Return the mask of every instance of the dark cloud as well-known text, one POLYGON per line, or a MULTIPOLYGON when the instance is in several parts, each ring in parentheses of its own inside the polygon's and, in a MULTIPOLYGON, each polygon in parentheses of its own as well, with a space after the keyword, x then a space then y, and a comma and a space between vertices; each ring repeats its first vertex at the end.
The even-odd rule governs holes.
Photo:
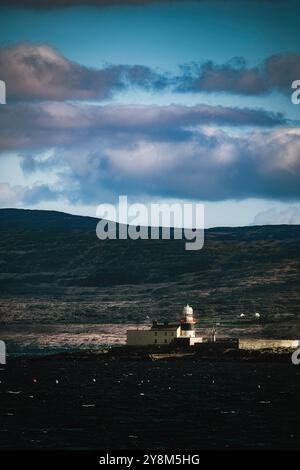
POLYGON ((60 100, 73 99, 80 100, 105 99, 111 96, 113 92, 135 86, 143 87, 145 89, 160 89, 166 85, 166 79, 146 67, 139 65, 132 66, 126 65, 109 66, 100 70, 85 67, 69 60, 52 47, 44 44, 19 43, 13 46, 0 48, 0 61, 1 79, 6 82, 8 99, 31 100, 60 100))
MULTIPOLYGON (((142 6, 152 4, 166 4, 170 5, 180 3, 201 3, 206 1, 204 0, 0 0, 0 6, 4 6, 21 8, 46 9, 57 9, 81 6, 105 7, 126 6, 142 6)), ((288 0, 262 0, 267 2, 280 3, 285 2, 288 0)), ((238 0, 241 2, 250 2, 253 0, 238 0)), ((225 0, 217 0, 221 2, 225 0)))
MULTIPOLYGON (((38 188, 30 194, 25 190, 23 198, 32 202, 47 198, 64 197, 73 203, 97 204, 103 200, 103 194, 116 194, 164 196, 208 200, 240 199, 258 197, 296 200, 300 198, 300 129, 286 127, 262 130, 262 124, 281 123, 282 117, 258 111, 198 105, 194 107, 178 106, 102 106, 69 104, 58 102, 49 103, 13 105, 0 108, 1 149, 4 154, 6 150, 17 151, 22 159, 24 172, 56 175, 56 186, 38 188), (242 131, 241 124, 249 126, 255 123, 261 125, 242 131)), ((4 187, 4 195, 10 192, 4 187)))
POLYGON ((0 6, 16 7, 21 8, 46 9, 59 9, 72 7, 77 6, 111 7, 116 6, 141 6, 149 4, 165 3, 170 4, 178 3, 184 0, 0 0, 0 6))
MULTIPOLYGON (((101 139, 92 141, 87 145, 71 146, 63 149, 55 149, 53 153, 41 160, 41 153, 30 153, 35 170, 48 172, 56 171, 59 178, 57 197, 64 196, 70 203, 97 204, 103 202, 103 196, 122 194, 137 197, 149 196, 160 197, 194 199, 202 201, 215 201, 231 199, 264 198, 283 200, 300 200, 299 180, 300 176, 300 134, 298 129, 282 129, 277 131, 257 132, 236 136, 224 132, 203 129, 192 136, 188 142, 151 142, 140 139, 133 142, 125 141, 120 138, 113 145, 101 139)), ((34 200, 31 195, 31 201, 39 202, 40 193, 36 193, 34 200)), ((52 188, 50 194, 51 200, 56 190, 52 188)), ((40 194, 45 198, 45 191, 40 194)), ((24 161, 28 157, 23 155, 24 161)))
MULTIPOLYGON (((145 142, 137 142, 129 148, 109 149, 104 155, 108 162, 105 173, 98 167, 99 182, 104 175, 103 183, 114 189, 117 194, 144 194, 163 197, 186 198, 214 201, 230 199, 263 198, 286 200, 300 200, 299 180, 300 176, 300 133, 298 129, 283 129, 265 132, 260 131, 236 135, 218 130, 204 129, 196 134, 187 142, 177 143, 173 142, 152 144, 145 142)), ((86 180, 81 178, 76 173, 76 180, 82 189, 81 194, 87 194, 91 199, 96 198, 97 186, 90 184, 86 192, 86 180)), ((90 157, 86 157, 87 166, 90 157)), ((93 168, 97 168, 94 161, 93 168)))
POLYGON ((292 81, 300 77, 300 53, 287 53, 283 54, 274 55, 264 60, 261 64, 256 67, 248 67, 243 58, 235 58, 225 64, 218 65, 211 61, 200 64, 193 63, 181 67, 181 74, 175 79, 177 92, 223 92, 244 95, 259 95, 274 91, 278 91, 284 93, 290 93, 292 81))
POLYGON ((285 124, 284 116, 279 113, 271 113, 260 109, 234 108, 218 106, 200 105, 191 107, 179 105, 159 106, 144 106, 140 105, 132 106, 105 106, 56 102, 55 101, 32 104, 17 104, 0 107, 0 134, 1 138, 0 149, 5 150, 45 149, 51 146, 59 147, 78 144, 95 139, 105 139, 113 142, 118 140, 131 141, 142 139, 149 141, 186 141, 190 139, 197 127, 205 125, 270 127, 285 124))
POLYGON ((292 81, 300 78, 300 54, 294 53, 275 55, 266 59, 257 67, 248 67, 244 59, 236 58, 225 64, 218 65, 210 61, 200 64, 190 64, 180 67, 180 73, 177 77, 167 73, 157 72, 145 66, 139 65, 112 65, 99 69, 89 68, 71 61, 50 46, 43 44, 20 43, 13 46, 0 48, 0 61, 1 79, 6 82, 8 99, 24 101, 29 100, 104 100, 110 98, 114 93, 134 87, 149 91, 160 91, 166 89, 183 93, 214 92, 223 92, 244 95, 260 95, 274 91, 290 94, 292 81))

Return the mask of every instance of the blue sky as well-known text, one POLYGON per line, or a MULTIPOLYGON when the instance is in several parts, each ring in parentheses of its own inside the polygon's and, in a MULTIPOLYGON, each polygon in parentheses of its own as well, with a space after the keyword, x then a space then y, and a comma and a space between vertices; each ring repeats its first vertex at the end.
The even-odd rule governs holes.
POLYGON ((6 5, 16 2, 0 2, 2 25, 0 36, 0 79, 7 81, 7 105, 1 106, 0 121, 2 132, 0 164, 0 206, 5 207, 23 207, 61 210, 94 216, 97 204, 115 201, 118 195, 125 193, 133 200, 150 202, 154 200, 194 200, 206 204, 206 226, 245 225, 253 223, 300 223, 299 182, 300 171, 299 140, 299 107, 291 103, 290 82, 300 78, 299 26, 300 8, 299 2, 267 1, 209 1, 144 4, 136 6, 105 7, 100 0, 98 7, 48 8, 13 8, 6 5))
POLYGON ((131 64, 139 63, 153 67, 161 67, 172 70, 182 63, 210 59, 222 63, 235 56, 242 56, 253 63, 267 56, 281 52, 297 51, 299 36, 299 20, 300 7, 298 2, 238 1, 229 2, 213 1, 198 3, 184 1, 172 6, 167 4, 136 7, 88 8, 86 7, 60 10, 40 11, 7 8, 2 11, 1 42, 8 43, 27 40, 34 42, 48 42, 57 48, 65 55, 71 59, 88 66, 100 66, 104 62, 131 64))

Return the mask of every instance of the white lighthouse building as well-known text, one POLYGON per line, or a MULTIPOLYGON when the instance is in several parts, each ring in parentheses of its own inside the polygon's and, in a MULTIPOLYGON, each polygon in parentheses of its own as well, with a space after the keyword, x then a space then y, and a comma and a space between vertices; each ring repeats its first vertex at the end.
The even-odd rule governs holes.
POLYGON ((193 308, 191 307, 187 304, 183 309, 182 314, 182 318, 180 321, 181 330, 181 334, 180 336, 184 337, 195 338, 195 328, 196 320, 194 319, 193 312, 193 308))
POLYGON ((132 346, 166 345, 175 341, 177 342, 182 340, 190 345, 194 345, 195 343, 202 342, 202 337, 196 337, 195 328, 196 321, 194 318, 193 309, 187 304, 183 309, 181 318, 178 322, 174 323, 153 321, 153 323, 150 329, 133 329, 127 330, 127 345, 132 346))

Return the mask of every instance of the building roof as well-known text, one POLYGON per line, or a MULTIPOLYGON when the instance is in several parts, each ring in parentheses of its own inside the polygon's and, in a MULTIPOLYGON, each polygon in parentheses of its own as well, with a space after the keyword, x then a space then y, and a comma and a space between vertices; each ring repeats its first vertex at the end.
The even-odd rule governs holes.
POLYGON ((180 324, 178 323, 169 323, 165 322, 163 323, 153 322, 153 324, 151 328, 152 331, 171 330, 176 331, 179 326, 180 328, 180 324))

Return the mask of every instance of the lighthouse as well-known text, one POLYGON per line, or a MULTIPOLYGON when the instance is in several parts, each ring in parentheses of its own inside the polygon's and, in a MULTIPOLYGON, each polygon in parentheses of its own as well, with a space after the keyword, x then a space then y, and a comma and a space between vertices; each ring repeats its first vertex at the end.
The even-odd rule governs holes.
POLYGON ((127 345, 132 346, 150 346, 155 345, 159 346, 172 344, 179 347, 193 346, 197 343, 203 343, 203 338, 196 335, 195 327, 196 321, 193 314, 193 308, 187 304, 183 309, 180 320, 174 323, 170 323, 167 321, 160 321, 154 320, 151 328, 133 329, 127 330, 127 345))
POLYGON ((193 312, 193 308, 191 307, 187 304, 183 309, 182 313, 182 317, 180 321, 181 327, 181 336, 184 337, 195 338, 195 326, 196 320, 194 319, 193 312))

